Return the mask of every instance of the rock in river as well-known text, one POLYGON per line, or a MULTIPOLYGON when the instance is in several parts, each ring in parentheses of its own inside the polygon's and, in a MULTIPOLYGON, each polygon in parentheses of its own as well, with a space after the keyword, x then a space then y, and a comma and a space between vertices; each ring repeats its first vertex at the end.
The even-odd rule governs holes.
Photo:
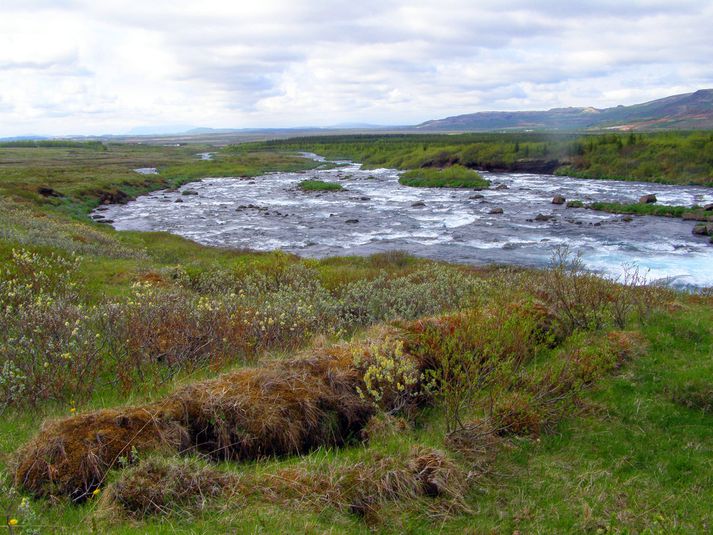
POLYGON ((639 203, 646 204, 656 203, 657 202, 657 198, 655 194, 646 194, 648 195, 644 195, 639 198, 639 203))

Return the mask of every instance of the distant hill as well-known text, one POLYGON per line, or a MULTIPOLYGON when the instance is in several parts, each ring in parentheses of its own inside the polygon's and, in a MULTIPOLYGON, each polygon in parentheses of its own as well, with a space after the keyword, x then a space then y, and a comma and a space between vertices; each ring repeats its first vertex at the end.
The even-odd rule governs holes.
POLYGON ((433 132, 456 131, 547 130, 572 131, 591 130, 666 130, 713 129, 713 89, 706 89, 691 93, 672 96, 636 105, 599 109, 591 107, 579 107, 557 108, 544 111, 502 112, 481 112, 450 117, 444 119, 428 121, 414 127, 415 130, 433 132))

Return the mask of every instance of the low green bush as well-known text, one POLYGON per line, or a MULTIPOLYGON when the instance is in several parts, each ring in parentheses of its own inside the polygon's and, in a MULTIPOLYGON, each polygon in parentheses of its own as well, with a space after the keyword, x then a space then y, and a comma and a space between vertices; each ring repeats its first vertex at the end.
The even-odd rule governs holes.
POLYGON ((398 180, 400 184, 412 187, 437 187, 460 188, 483 189, 489 187, 490 183, 475 171, 460 165, 453 165, 442 169, 434 168, 423 168, 410 170, 403 173, 398 180))
POLYGON ((298 185, 299 188, 304 191, 341 191, 344 189, 342 185, 337 183, 332 182, 328 182, 320 180, 302 180, 298 185))

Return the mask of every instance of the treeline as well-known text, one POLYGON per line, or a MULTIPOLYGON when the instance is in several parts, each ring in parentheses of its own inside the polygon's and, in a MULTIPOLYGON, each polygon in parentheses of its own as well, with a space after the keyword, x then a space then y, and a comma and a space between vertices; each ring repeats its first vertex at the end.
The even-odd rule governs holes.
POLYGON ((435 167, 441 168, 456 164, 476 169, 500 171, 523 171, 565 174, 587 178, 635 180, 679 184, 693 184, 713 186, 713 132, 672 132, 655 134, 617 133, 582 135, 558 135, 539 133, 428 135, 411 134, 383 135, 323 136, 269 141, 257 144, 266 149, 282 149, 314 152, 332 159, 344 158, 361 162, 368 168, 385 167, 408 169, 435 167))
POLYGON ((106 150, 106 146, 100 141, 82 141, 60 140, 18 140, 14 141, 10 141, 0 142, 0 148, 72 148, 97 150, 101 151, 106 150))

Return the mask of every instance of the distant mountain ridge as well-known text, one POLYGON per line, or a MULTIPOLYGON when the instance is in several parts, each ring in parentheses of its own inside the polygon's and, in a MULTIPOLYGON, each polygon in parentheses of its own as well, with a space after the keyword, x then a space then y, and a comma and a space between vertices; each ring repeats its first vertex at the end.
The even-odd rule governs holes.
POLYGON ((472 113, 428 121, 414 127, 414 130, 434 132, 461 131, 544 130, 553 131, 610 130, 628 131, 708 129, 713 129, 713 89, 705 89, 690 93, 671 96, 640 104, 600 109, 589 107, 578 107, 558 108, 542 111, 526 111, 514 112, 500 111, 472 113))

